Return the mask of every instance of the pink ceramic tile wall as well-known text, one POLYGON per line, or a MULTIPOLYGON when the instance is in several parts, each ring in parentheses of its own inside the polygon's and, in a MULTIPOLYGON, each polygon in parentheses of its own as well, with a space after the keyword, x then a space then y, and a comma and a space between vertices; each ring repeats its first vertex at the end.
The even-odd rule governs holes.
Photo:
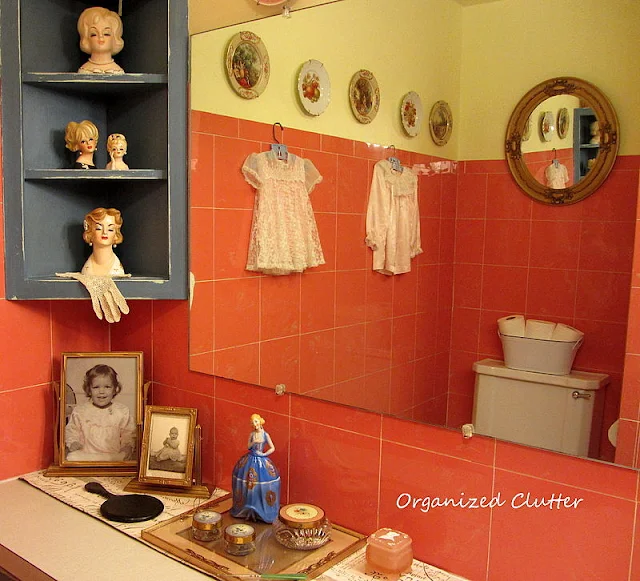
POLYGON ((505 162, 462 162, 458 176, 458 215, 456 231, 454 299, 450 377, 450 409, 457 409, 458 417, 465 417, 473 407, 473 378, 470 368, 473 361, 488 357, 502 359, 502 350, 497 334, 496 320, 504 315, 518 313, 529 317, 567 323, 585 332, 585 341, 578 353, 574 367, 582 370, 607 373, 612 377, 603 404, 603 425, 597 457, 613 461, 615 451, 607 437, 607 429, 618 418, 633 257, 638 187, 637 158, 617 162, 611 175, 597 193, 577 204, 564 207, 542 205, 525 196, 510 177, 505 162))
MULTIPOLYGON (((248 154, 267 150, 274 137, 272 127, 267 124, 234 119, 196 111, 192 113, 192 166, 191 241, 192 270, 196 279, 190 336, 192 368, 262 385, 285 384, 290 393, 312 393, 317 397, 354 405, 377 405, 376 411, 397 413, 409 418, 446 422, 447 396, 424 387, 424 369, 441 367, 440 374, 446 377, 448 362, 454 224, 456 176, 431 175, 419 177, 419 195, 425 252, 413 261, 412 273, 390 278, 371 271, 371 251, 365 246, 365 223, 372 172, 375 163, 389 154, 384 147, 287 128, 276 136, 287 144, 290 152, 311 160, 324 178, 311 194, 326 264, 288 277, 260 276, 245 270, 256 191, 245 180, 240 170, 248 154)), ((433 158, 399 151, 403 164, 429 163, 433 158)))

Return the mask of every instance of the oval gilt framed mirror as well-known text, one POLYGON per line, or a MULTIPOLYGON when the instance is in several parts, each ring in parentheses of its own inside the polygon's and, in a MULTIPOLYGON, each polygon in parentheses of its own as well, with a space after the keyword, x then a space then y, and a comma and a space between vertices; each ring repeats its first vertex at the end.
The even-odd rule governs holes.
POLYGON ((575 77, 551 78, 538 84, 525 94, 515 108, 508 123, 505 144, 506 158, 512 175, 524 192, 539 202, 556 205, 566 205, 575 203, 594 193, 609 175, 616 158, 619 145, 619 128, 617 116, 607 97, 593 84, 575 77), (558 111, 567 108, 569 127, 558 133, 556 125, 550 127, 546 120, 557 116, 558 111), (527 138, 527 128, 533 128, 531 135, 527 138))

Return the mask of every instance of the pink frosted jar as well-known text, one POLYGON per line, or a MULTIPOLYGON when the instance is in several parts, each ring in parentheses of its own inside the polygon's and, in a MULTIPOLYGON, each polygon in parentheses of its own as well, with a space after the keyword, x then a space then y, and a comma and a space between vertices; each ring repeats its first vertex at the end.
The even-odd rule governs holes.
POLYGON ((366 557, 367 569, 386 574, 392 578, 411 571, 412 561, 413 561, 412 540, 406 533, 401 532, 388 528, 381 528, 367 538, 366 557))

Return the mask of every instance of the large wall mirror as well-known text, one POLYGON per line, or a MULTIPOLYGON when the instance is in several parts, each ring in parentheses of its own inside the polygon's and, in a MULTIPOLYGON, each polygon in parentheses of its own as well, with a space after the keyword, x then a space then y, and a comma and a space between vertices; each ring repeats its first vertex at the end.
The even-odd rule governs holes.
MULTIPOLYGON (((341 178, 366 201, 369 189, 367 169, 375 160, 374 144, 395 145, 403 163, 422 158, 414 150, 430 152, 423 159, 456 159, 456 149, 435 149, 433 143, 404 142, 398 110, 404 96, 382 80, 382 107, 375 122, 358 129, 363 139, 351 138, 348 165, 331 171, 336 155, 319 147, 328 134, 340 157, 342 143, 321 129, 326 117, 344 115, 344 125, 354 123, 346 96, 350 75, 339 76, 331 66, 332 101, 325 115, 311 120, 296 108, 296 67, 306 58, 348 60, 354 57, 349 51, 323 45, 320 33, 310 50, 300 48, 305 32, 300 30, 295 46, 287 46, 285 37, 261 35, 270 51, 273 83, 286 76, 276 92, 271 84, 260 98, 243 103, 227 86, 223 63, 224 48, 238 26, 199 33, 192 38, 191 100, 197 100, 202 78, 228 88, 228 95, 217 96, 209 109, 195 107, 192 116, 191 252, 191 270, 196 274, 190 324, 190 368, 195 371, 274 389, 283 384, 288 392, 456 429, 470 418, 474 376, 471 368, 476 359, 501 354, 497 327, 469 347, 453 353, 451 337, 461 322, 452 308, 456 271, 453 247, 456 235, 455 210, 450 216, 438 206, 439 217, 426 220, 422 247, 434 262, 415 269, 416 276, 385 277, 371 271, 370 251, 364 244, 364 218, 333 194, 331 210, 319 187, 334 187, 341 178), (321 238, 350 244, 355 253, 345 256, 327 243, 327 255, 334 255, 331 264, 287 277, 255 276, 245 270, 255 191, 243 179, 240 169, 247 155, 270 148, 273 123, 282 121, 286 131, 276 135, 297 154, 312 159, 327 179, 311 193, 321 238), (289 119, 261 120, 258 109, 274 97, 287 102, 289 119), (418 376, 431 401, 418 413, 416 404, 418 376), (298 50, 299 54, 283 73, 275 63, 298 50), (449 414, 451 400, 466 400, 459 415, 449 414), (401 351, 408 340, 419 347, 411 357, 401 351), (411 301, 436 305, 417 312, 411 301), (394 118, 391 138, 382 120, 394 118), (299 121, 305 136, 286 126, 299 121), (348 375, 346 370, 360 366, 364 373, 348 375), (221 99, 231 99, 231 107, 220 107, 221 99), (351 177, 364 168, 363 180, 351 177), (201 276, 206 268, 214 274, 201 276), (405 316, 385 315, 396 311, 405 316)), ((521 199, 515 205, 533 204, 541 211, 569 214, 566 208, 596 192, 612 169, 618 149, 618 122, 613 108, 603 93, 592 84, 574 77, 554 78, 533 87, 519 102, 522 91, 547 75, 529 80, 496 104, 489 124, 496 135, 496 149, 489 161, 503 173, 502 186, 521 199), (578 116, 582 115, 589 143, 593 123, 597 121, 599 144, 586 143, 583 175, 575 179, 574 130, 578 116), (544 169, 556 159, 568 168, 564 188, 548 188, 544 169), (544 115, 552 111, 553 129, 543 128, 544 115), (505 154, 517 185, 513 183, 504 165, 505 154)), ((443 54, 427 56, 414 66, 426 71, 422 98, 425 107, 446 96, 447 84, 432 87, 460 63, 444 63, 451 51, 438 38, 433 41, 443 54)), ((606 345, 617 361, 606 428, 618 417, 625 347, 626 317, 611 325, 622 339, 606 345)), ((371 0, 342 0, 302 11, 307 14, 349 6, 364 10, 347 16, 366 29, 365 19, 385 10, 386 2, 375 0, 376 11, 365 12, 371 0)), ((421 196, 437 184, 439 195, 433 199, 443 206, 456 196, 459 176, 453 174, 423 177, 421 196)), ((354 71, 365 64, 377 73, 389 63, 406 62, 382 47, 373 62, 354 63, 354 71)), ((432 10, 466 3, 400 0, 417 10, 428 4, 432 10)), ((278 20, 273 29, 305 29, 295 12, 290 20, 278 20)), ((457 13, 442 13, 440 36, 446 34, 457 13)), ((508 313, 489 306, 482 315, 492 322, 508 313)), ((594 313, 586 333, 595 335, 603 317, 594 313)), ((628 299, 631 266, 630 260, 620 295, 628 299)), ((624 237, 626 246, 619 254, 633 255, 633 234, 624 237)), ((414 89, 416 75, 407 71, 406 89, 414 89)), ((464 119, 452 93, 453 111, 464 119)), ((485 3, 497 12, 502 1, 485 3)), ((550 293, 546 301, 558 304, 558 298, 550 293)), ((581 224, 570 225, 579 238, 581 224)), ((560 283, 577 275, 570 271, 560 283)), ((594 364, 583 367, 601 372, 594 364)), ((473 263, 466 270, 480 269, 473 263)), ((610 462, 616 450, 610 447, 610 462)))
POLYGON ((573 76, 546 80, 532 88, 515 107, 508 124, 505 145, 506 157, 513 176, 522 189, 537 201, 550 204, 570 204, 578 202, 596 191, 608 176, 615 161, 619 145, 619 129, 616 113, 608 99, 595 85, 573 76))

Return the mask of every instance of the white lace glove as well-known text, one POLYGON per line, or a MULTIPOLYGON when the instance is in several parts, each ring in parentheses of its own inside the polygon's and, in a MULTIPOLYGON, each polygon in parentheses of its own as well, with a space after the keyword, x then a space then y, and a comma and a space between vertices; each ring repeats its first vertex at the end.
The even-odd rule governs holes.
POLYGON ((104 275, 89 275, 76 272, 68 272, 66 273, 56 273, 56 276, 75 279, 82 283, 87 289, 91 297, 94 312, 101 321, 103 317, 110 323, 118 322, 121 318, 121 312, 125 314, 129 314, 129 308, 125 299, 117 287, 112 277, 104 275))

